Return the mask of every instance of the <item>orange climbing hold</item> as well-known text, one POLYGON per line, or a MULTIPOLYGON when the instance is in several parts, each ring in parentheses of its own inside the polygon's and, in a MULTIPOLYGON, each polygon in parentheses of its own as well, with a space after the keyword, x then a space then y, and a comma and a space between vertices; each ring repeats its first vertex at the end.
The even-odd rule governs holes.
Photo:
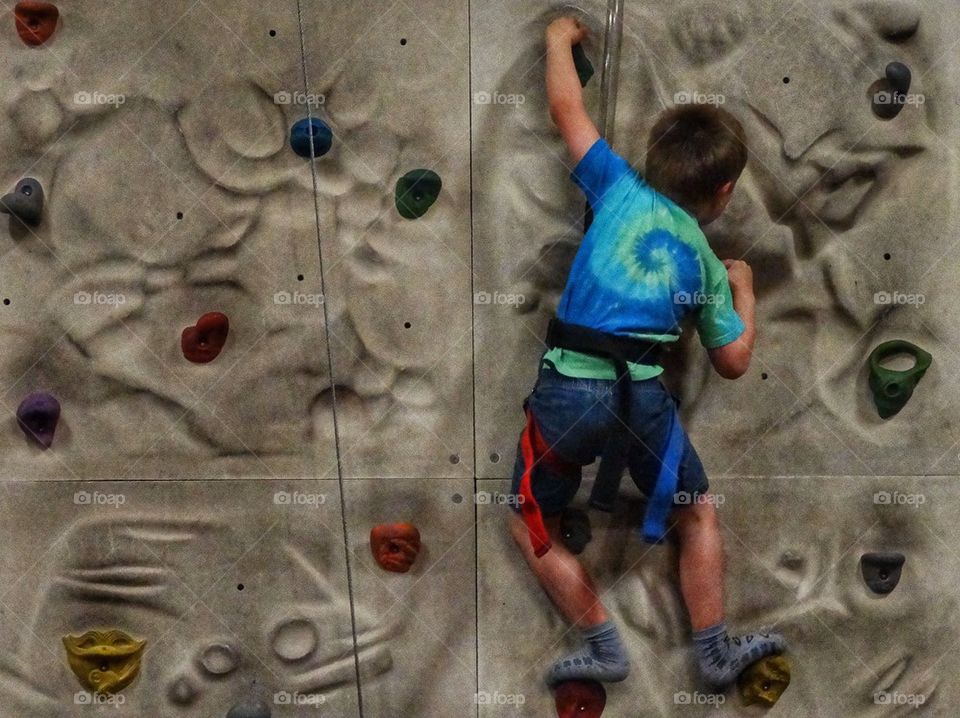
POLYGON ((28 45, 37 46, 44 44, 55 32, 59 17, 59 10, 54 4, 37 0, 23 0, 15 5, 14 12, 16 28, 21 39, 28 45))
POLYGON ((416 527, 408 523, 398 523, 394 524, 381 524, 374 527, 370 534, 370 544, 373 555, 378 564, 384 569, 391 572, 404 573, 410 570, 418 555, 421 547, 420 533, 416 527))

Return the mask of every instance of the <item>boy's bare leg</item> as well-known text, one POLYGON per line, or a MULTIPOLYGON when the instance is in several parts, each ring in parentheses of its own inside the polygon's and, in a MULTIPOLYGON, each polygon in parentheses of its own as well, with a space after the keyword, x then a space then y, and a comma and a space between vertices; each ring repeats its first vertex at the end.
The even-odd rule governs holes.
POLYGON ((579 630, 584 641, 584 648, 557 661, 547 674, 547 683, 552 686, 568 680, 591 680, 613 682, 625 680, 629 672, 629 658, 616 626, 610 621, 591 578, 578 559, 565 547, 560 539, 558 519, 545 519, 552 543, 552 549, 539 559, 534 555, 526 526, 518 513, 510 512, 510 529, 513 537, 544 590, 567 620, 579 630))
POLYGON ((511 511, 510 524, 511 533, 541 585, 562 614, 571 624, 582 630, 606 622, 608 617, 591 578, 580 562, 566 547, 560 539, 558 518, 546 518, 545 522, 552 541, 552 549, 539 559, 534 554, 525 523, 517 513, 511 511))
POLYGON ((724 554, 722 537, 714 503, 695 503, 675 510, 676 529, 680 544, 679 567, 681 591, 690 616, 691 627, 695 631, 700 631, 722 622, 724 618, 723 599, 724 554))
POLYGON ((732 637, 728 636, 724 619, 722 590, 724 570, 723 544, 714 502, 702 501, 675 510, 674 514, 680 547, 679 566, 681 590, 690 615, 694 643, 701 672, 708 682, 719 687, 728 685, 748 666, 764 657, 785 650, 785 640, 780 634, 756 633, 732 637))

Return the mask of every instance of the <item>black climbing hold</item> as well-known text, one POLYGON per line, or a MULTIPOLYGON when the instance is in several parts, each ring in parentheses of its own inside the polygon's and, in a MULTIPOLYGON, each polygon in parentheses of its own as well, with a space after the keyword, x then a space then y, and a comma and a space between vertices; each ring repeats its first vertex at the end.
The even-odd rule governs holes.
POLYGON ((326 154, 332 148, 333 135, 332 131, 324 122, 317 118, 305 118, 293 124, 290 134, 290 146, 297 155, 308 159, 312 157, 320 157, 326 154))
POLYGON ((911 343, 901 339, 882 343, 873 350, 868 358, 869 374, 869 385, 873 395, 874 402, 880 416, 885 419, 894 416, 904 407, 911 397, 915 388, 932 362, 932 355, 911 343), (906 370, 894 370, 882 366, 881 361, 899 354, 911 355, 915 360, 915 366, 906 370))
POLYGON ((423 216, 438 198, 442 185, 441 178, 433 171, 426 169, 419 169, 408 172, 397 181, 395 189, 395 204, 400 215, 406 219, 416 219, 423 216))
POLYGON ((885 69, 885 77, 879 80, 871 86, 871 101, 873 110, 877 117, 887 120, 893 119, 899 115, 905 105, 912 81, 912 74, 909 68, 903 63, 895 61, 888 64, 885 69))
POLYGON ((35 392, 28 395, 19 405, 16 413, 18 425, 27 437, 46 450, 52 445, 61 410, 58 400, 50 394, 45 392, 35 392))
POLYGON ((271 718, 271 709, 264 701, 257 699, 245 699, 232 706, 227 714, 226 718, 271 718))
POLYGON ((895 552, 872 552, 863 554, 860 562, 861 570, 864 580, 868 587, 873 593, 883 595, 891 593, 899 583, 902 567, 905 561, 905 555, 895 552))
POLYGON ((895 61, 888 64, 885 69, 885 76, 891 87, 894 92, 900 95, 907 95, 910 89, 912 78, 912 73, 908 66, 900 62, 895 61))
POLYGON ((594 69, 592 64, 585 52, 582 45, 578 43, 572 49, 574 63, 581 87, 585 87, 594 74, 594 69))
POLYGON ((24 178, 18 182, 14 190, 0 198, 0 211, 13 216, 28 224, 36 224, 41 220, 44 200, 44 193, 39 181, 33 178, 24 178))
POLYGON ((563 511, 560 522, 560 532, 563 543, 572 553, 579 554, 583 551, 592 538, 592 532, 589 517, 586 512, 573 508, 568 508, 563 511))

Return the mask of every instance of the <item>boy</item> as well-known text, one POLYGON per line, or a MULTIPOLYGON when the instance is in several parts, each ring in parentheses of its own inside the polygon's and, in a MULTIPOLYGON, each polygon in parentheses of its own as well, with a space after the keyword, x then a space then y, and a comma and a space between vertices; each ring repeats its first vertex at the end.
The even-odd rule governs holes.
POLYGON ((616 497, 617 481, 625 466, 649 499, 643 534, 651 542, 664 539, 668 517, 678 536, 681 591, 690 616, 697 662, 705 680, 718 688, 728 685, 751 663, 785 648, 782 635, 758 633, 730 638, 725 628, 722 595, 723 549, 714 504, 707 495, 708 483, 699 459, 677 418, 675 403, 657 377, 662 371, 656 360, 660 344, 678 339, 680 320, 693 315, 700 338, 717 373, 732 380, 747 372, 755 337, 752 271, 744 261, 718 260, 699 227, 720 217, 748 160, 743 129, 734 117, 721 109, 703 105, 682 106, 665 112, 650 134, 645 181, 601 139, 585 109, 571 49, 586 37, 586 29, 571 17, 554 20, 547 29, 547 89, 551 114, 576 164, 572 177, 585 193, 595 216, 575 259, 548 338, 536 386, 525 403, 528 420, 518 450, 513 489, 521 508, 511 516, 511 531, 538 580, 565 617, 581 631, 586 646, 553 665, 546 679, 551 686, 567 680, 621 681, 629 674, 629 658, 616 626, 610 621, 587 572, 561 543, 551 541, 557 530, 556 517, 573 498, 580 484, 581 467, 602 458, 591 502, 609 510, 616 497))

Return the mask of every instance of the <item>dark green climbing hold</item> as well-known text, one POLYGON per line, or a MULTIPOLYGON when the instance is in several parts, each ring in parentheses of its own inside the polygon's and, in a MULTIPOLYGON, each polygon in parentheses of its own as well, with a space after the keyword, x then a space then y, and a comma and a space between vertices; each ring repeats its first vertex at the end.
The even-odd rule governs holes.
POLYGON ((932 362, 932 356, 912 343, 902 340, 893 340, 878 345, 871 353, 868 361, 869 369, 869 385, 873 395, 874 402, 880 416, 885 419, 896 415, 910 399, 915 388, 932 362), (915 358, 915 366, 906 370, 895 370, 881 366, 881 361, 898 354, 906 354, 915 358))
POLYGON ((395 202, 399 214, 406 219, 416 219, 423 216, 435 202, 440 192, 442 185, 441 178, 435 172, 425 169, 419 169, 408 172, 397 181, 395 191, 395 202))
POLYGON ((581 44, 579 43, 572 48, 574 63, 581 87, 585 87, 594 74, 594 69, 581 44))

